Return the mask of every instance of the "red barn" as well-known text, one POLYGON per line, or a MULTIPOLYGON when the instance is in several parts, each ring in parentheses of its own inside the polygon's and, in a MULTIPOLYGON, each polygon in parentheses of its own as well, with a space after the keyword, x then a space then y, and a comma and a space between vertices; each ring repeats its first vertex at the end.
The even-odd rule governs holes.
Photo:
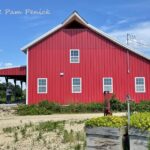
POLYGON ((27 71, 26 75, 27 83, 27 104, 33 104, 38 103, 43 100, 53 101, 61 104, 76 103, 103 102, 103 91, 109 91, 115 94, 120 100, 124 101, 127 94, 130 94, 132 98, 137 102, 150 99, 150 60, 142 55, 136 52, 130 48, 118 42, 105 33, 89 24, 76 12, 74 12, 61 24, 33 41, 22 48, 22 51, 26 53, 27 57, 27 71))

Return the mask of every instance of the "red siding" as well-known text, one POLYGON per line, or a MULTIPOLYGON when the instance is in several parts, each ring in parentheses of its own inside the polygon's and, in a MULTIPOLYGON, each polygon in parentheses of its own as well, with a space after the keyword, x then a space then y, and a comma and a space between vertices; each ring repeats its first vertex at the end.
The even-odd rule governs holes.
POLYGON ((82 103, 97 102, 102 102, 103 98, 103 85, 102 81, 103 77, 113 77, 113 91, 119 99, 124 100, 127 93, 129 93, 134 100, 138 101, 144 99, 150 99, 150 79, 149 75, 150 71, 150 65, 149 61, 135 54, 130 52, 130 68, 131 72, 128 74, 127 63, 127 51, 121 47, 113 43, 105 38, 100 36, 88 29, 61 29, 52 35, 43 40, 35 45, 29 49, 28 57, 29 61, 28 65, 29 71, 28 82, 28 100, 29 104, 37 103, 41 100, 47 99, 48 100, 57 102, 62 104, 82 102, 82 103), (138 77, 136 76, 145 77, 146 83, 146 93, 135 93, 134 81, 134 77, 138 77), (71 91, 71 77, 82 77, 82 94, 73 94, 71 91), (48 94, 37 94, 37 78, 48 78, 48 94), (70 60, 69 56, 71 48, 75 48, 80 49, 80 64, 70 64, 70 60), (60 72, 64 72, 64 76, 60 76, 60 72))

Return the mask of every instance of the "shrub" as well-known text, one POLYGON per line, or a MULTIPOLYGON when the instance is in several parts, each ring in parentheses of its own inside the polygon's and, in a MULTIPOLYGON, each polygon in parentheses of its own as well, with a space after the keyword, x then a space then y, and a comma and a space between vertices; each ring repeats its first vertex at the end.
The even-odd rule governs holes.
POLYGON ((137 103, 137 107, 136 111, 143 112, 150 112, 150 101, 141 101, 138 105, 137 103))
POLYGON ((120 100, 116 99, 118 98, 113 97, 110 101, 111 109, 113 111, 124 111, 125 109, 125 104, 121 103, 120 100))
POLYGON ((123 126, 127 126, 127 118, 123 117, 113 116, 105 116, 103 117, 93 118, 86 121, 85 125, 87 126, 85 127, 109 127, 118 128, 123 126))
POLYGON ((150 112, 146 112, 142 113, 137 113, 132 115, 131 117, 130 126, 133 127, 143 130, 147 130, 150 131, 150 112))
MULTIPOLYGON (((131 112, 138 111, 137 106, 138 104, 133 101, 131 101, 130 104, 130 108, 131 112)), ((127 104, 126 105, 127 107, 127 104)), ((127 111, 127 108, 126 109, 127 111)))
POLYGON ((49 110, 44 107, 40 107, 37 105, 19 105, 17 109, 17 114, 22 115, 47 115, 52 113, 51 110, 49 110))
POLYGON ((87 104, 87 111, 90 112, 99 112, 103 111, 104 105, 100 103, 91 103, 87 104))
POLYGON ((51 110, 53 112, 60 112, 61 110, 61 106, 58 104, 53 102, 49 102, 46 100, 45 100, 41 102, 37 105, 41 108, 46 108, 47 110, 51 110))
POLYGON ((76 113, 87 112, 86 104, 70 104, 70 105, 63 107, 63 112, 66 113, 66 112, 69 113, 67 112, 72 113, 76 113))
MULTIPOLYGON (((102 112, 104 108, 104 105, 100 103, 94 103, 84 104, 80 103, 76 104, 72 104, 65 106, 63 106, 59 104, 53 102, 49 102, 45 100, 36 105, 19 105, 17 109, 17 114, 22 115, 49 115, 53 113, 83 113, 102 112)), ((137 111, 139 112, 143 112, 147 111, 150 112, 150 101, 141 101, 140 103, 136 103, 132 101, 131 100, 130 105, 131 112, 137 111)), ((120 112, 121 111, 127 111, 127 103, 121 103, 117 98, 113 97, 112 97, 111 101, 110 99, 111 110, 114 111, 120 112)))

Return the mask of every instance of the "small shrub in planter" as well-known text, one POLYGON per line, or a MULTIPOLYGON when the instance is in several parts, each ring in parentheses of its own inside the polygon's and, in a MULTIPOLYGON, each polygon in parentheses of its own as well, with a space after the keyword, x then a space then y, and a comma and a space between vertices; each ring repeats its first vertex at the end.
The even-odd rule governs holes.
POLYGON ((119 150, 123 150, 124 144, 124 135, 128 134, 127 133, 126 127, 127 125, 127 119, 124 117, 110 116, 107 116, 103 117, 93 118, 86 121, 85 126, 87 127, 85 127, 87 138, 86 137, 87 143, 87 149, 97 150, 98 149, 106 149, 119 150))
POLYGON ((137 113, 132 115, 131 118, 129 134, 130 140, 130 149, 143 150, 148 150, 149 143, 150 131, 150 112, 147 112, 143 113, 137 113))

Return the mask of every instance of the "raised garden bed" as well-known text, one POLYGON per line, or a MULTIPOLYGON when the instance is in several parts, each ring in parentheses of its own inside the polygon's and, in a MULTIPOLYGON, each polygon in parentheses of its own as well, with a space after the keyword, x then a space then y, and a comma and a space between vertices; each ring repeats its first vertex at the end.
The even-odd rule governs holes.
POLYGON ((131 127, 129 130, 130 148, 130 150, 150 150, 150 113, 136 113, 131 116, 131 127))
POLYGON ((86 122, 86 129, 85 127, 86 135, 86 139, 87 145, 86 149, 89 150, 98 150, 96 149, 105 150, 109 149, 114 150, 123 150, 125 140, 125 136, 127 133, 127 128, 125 127, 127 124, 126 118, 121 117, 117 117, 107 116, 106 117, 102 117, 96 118, 91 119, 86 122))
POLYGON ((132 128, 129 130, 130 144, 130 150, 149 150, 150 148, 148 148, 149 144, 150 132, 146 131, 142 131, 138 129, 134 128, 132 128))

